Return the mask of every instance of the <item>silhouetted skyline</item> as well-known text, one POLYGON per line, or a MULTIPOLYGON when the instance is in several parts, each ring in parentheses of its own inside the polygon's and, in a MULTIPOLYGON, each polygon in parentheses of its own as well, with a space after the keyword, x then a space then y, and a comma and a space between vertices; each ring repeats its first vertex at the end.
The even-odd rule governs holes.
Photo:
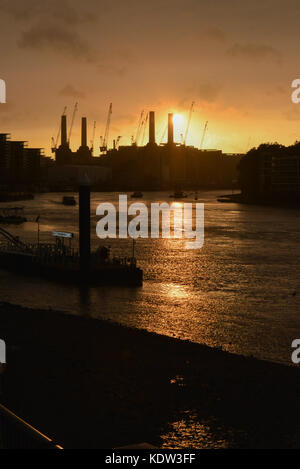
MULTIPOLYGON (((93 121, 97 121, 95 146, 103 134, 109 102, 114 102, 110 138, 122 135, 122 144, 129 144, 131 136, 136 130, 141 110, 157 109, 157 139, 161 136, 167 112, 183 113, 184 119, 175 136, 177 141, 184 130, 191 102, 196 101, 187 143, 199 146, 205 121, 209 121, 209 129, 204 147, 221 148, 226 152, 242 152, 264 141, 278 141, 284 144, 292 144, 299 136, 300 107, 291 103, 291 81, 298 77, 298 16, 300 5, 296 0, 281 1, 259 0, 239 2, 234 0, 207 2, 191 0, 184 1, 170 0, 146 2, 130 1, 50 1, 41 3, 34 0, 1 0, 0 5, 1 45, 1 78, 7 82, 7 104, 0 106, 0 126, 2 132, 11 131, 17 139, 25 136, 35 147, 45 147, 46 154, 50 154, 51 137, 56 135, 61 114, 65 104, 71 117, 75 101, 79 102, 80 115, 87 115, 90 125, 88 138, 91 138, 93 121)), ((77 115, 72 136, 74 148, 80 140, 79 113, 77 115)))

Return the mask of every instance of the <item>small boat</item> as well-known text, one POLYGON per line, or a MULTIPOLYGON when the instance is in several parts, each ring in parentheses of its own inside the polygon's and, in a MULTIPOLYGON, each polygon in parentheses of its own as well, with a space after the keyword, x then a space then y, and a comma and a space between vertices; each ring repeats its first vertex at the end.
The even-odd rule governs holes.
POLYGON ((141 198, 143 197, 143 193, 139 191, 136 191, 131 194, 131 198, 141 198))
POLYGON ((72 196, 64 196, 62 200, 62 202, 64 205, 68 205, 72 206, 76 205, 76 201, 74 197, 72 196))
POLYGON ((182 198, 186 198, 187 196, 188 195, 181 191, 175 191, 174 194, 172 194, 168 197, 173 198, 177 198, 175 199, 182 198))
POLYGON ((27 221, 26 217, 24 215, 24 207, 4 207, 0 208, 0 223, 7 224, 19 224, 23 223, 27 221))

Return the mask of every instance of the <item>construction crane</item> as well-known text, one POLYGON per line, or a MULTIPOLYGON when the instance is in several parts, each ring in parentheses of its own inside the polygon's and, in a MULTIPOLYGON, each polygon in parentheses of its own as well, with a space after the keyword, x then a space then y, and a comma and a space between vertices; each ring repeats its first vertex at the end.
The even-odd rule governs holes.
POLYGON ((148 120, 149 116, 149 113, 147 113, 145 118, 143 122, 143 134, 141 143, 143 147, 144 144, 145 136, 147 125, 148 120))
POLYGON ((169 124, 166 124, 163 131, 162 136, 161 134, 160 145, 161 145, 165 137, 167 131, 168 125, 169 124))
POLYGON ((116 140, 115 138, 113 141, 113 149, 116 150, 118 149, 120 138, 121 140, 121 136, 119 135, 116 140))
POLYGON ((56 151, 57 148, 56 143, 53 136, 52 138, 51 136, 51 151, 52 153, 56 151))
POLYGON ((68 144, 70 144, 70 140, 72 132, 75 116, 78 109, 78 104, 76 101, 74 108, 72 116, 71 124, 70 126, 68 138, 68 144))
POLYGON ((140 116, 139 120, 136 134, 135 138, 133 142, 134 145, 137 145, 139 140, 142 127, 143 122, 144 110, 142 110, 140 116))
POLYGON ((187 125, 183 142, 184 145, 186 145, 186 143, 190 126, 192 114, 193 112, 195 102, 193 101, 191 104, 189 112, 188 120, 187 125))
POLYGON ((101 152, 105 152, 107 151, 108 141, 109 130, 111 117, 112 111, 112 103, 110 103, 108 112, 106 126, 104 136, 105 137, 101 136, 100 139, 100 150, 101 152))
POLYGON ((201 139, 200 150, 204 149, 203 148, 204 139, 208 128, 208 121, 206 121, 205 124, 203 131, 202 137, 201 139))
POLYGON ((95 134, 96 126, 96 121, 94 121, 93 127, 92 138, 90 142, 91 148, 90 147, 91 151, 92 156, 93 155, 94 143, 95 134))
POLYGON ((120 139, 123 137, 119 135, 116 140, 116 148, 118 148, 120 140, 120 139))
MULTIPOLYGON (((61 131, 61 124, 60 122, 56 140, 54 140, 54 137, 51 137, 51 149, 52 153, 55 152, 58 146, 58 143, 61 131)), ((65 106, 63 111, 62 115, 65 115, 67 110, 67 106, 65 106)))

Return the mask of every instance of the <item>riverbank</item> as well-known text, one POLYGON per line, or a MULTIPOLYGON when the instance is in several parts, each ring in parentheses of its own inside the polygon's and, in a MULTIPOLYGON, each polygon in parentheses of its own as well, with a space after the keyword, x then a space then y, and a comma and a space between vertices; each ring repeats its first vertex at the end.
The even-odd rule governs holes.
POLYGON ((30 200, 34 199, 34 194, 30 192, 14 192, 4 191, 0 191, 0 202, 10 202, 21 201, 30 200))
POLYGON ((228 194, 222 195, 217 198, 218 202, 227 203, 236 203, 252 205, 257 205, 270 206, 286 208, 299 208, 300 198, 299 194, 282 194, 266 196, 259 196, 261 195, 253 196, 255 195, 246 197, 241 192, 236 194, 228 194))
POLYGON ((146 441, 157 446, 180 447, 220 447, 220 432, 226 447, 275 448, 300 447, 299 414, 300 370, 296 367, 289 367, 231 354, 204 346, 117 325, 109 322, 68 315, 59 312, 28 309, 6 303, 0 303, 0 336, 7 343, 7 368, 3 376, 4 393, 1 399, 5 405, 67 448, 110 448, 137 442, 146 441), (191 410, 199 423, 195 428, 195 445, 189 444, 177 425, 176 438, 162 440, 160 435, 168 435, 173 428, 172 423, 180 421, 191 410), (209 422, 212 437, 207 441, 204 434, 201 444, 198 437, 199 427, 209 422))

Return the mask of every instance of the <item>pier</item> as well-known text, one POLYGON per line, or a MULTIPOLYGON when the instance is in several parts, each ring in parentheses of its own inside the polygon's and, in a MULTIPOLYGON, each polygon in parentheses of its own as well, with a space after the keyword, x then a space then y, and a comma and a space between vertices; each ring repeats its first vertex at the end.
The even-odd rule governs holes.
POLYGON ((0 227, 0 235, 4 239, 0 244, 0 267, 20 274, 35 275, 61 282, 76 284, 98 285, 102 284, 136 286, 141 286, 143 281, 143 271, 137 267, 135 257, 110 257, 110 250, 101 245, 96 251, 91 252, 90 239, 90 185, 85 178, 79 189, 79 250, 74 248, 71 243, 65 244, 65 233, 57 234, 55 243, 25 243, 5 229, 0 227))

